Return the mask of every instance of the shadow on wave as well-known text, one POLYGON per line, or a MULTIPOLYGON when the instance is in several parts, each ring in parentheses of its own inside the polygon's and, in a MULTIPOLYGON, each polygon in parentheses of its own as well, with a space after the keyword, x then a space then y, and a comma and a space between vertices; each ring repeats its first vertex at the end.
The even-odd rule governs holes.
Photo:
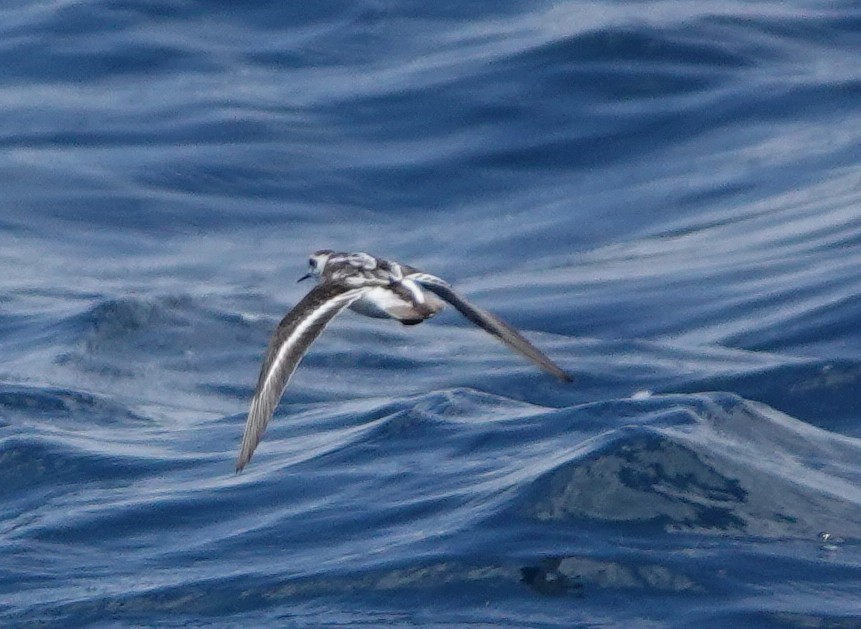
POLYGON ((764 405, 727 393, 659 397, 644 401, 621 401, 596 404, 573 411, 580 415, 616 415, 615 421, 608 422, 607 431, 589 438, 561 461, 554 461, 531 481, 518 499, 517 512, 539 522, 599 522, 628 525, 654 525, 667 531, 812 539, 822 530, 837 531, 844 535, 861 536, 861 494, 859 490, 861 445, 856 440, 818 429, 764 405))

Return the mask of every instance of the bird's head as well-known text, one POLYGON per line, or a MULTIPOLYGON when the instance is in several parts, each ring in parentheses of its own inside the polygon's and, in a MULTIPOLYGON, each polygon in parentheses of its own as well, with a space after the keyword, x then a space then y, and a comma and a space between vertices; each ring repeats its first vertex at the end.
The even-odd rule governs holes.
POLYGON ((298 281, 299 282, 312 277, 319 278, 323 271, 329 259, 334 252, 332 250, 325 249, 314 252, 309 258, 309 272, 300 278, 298 281))

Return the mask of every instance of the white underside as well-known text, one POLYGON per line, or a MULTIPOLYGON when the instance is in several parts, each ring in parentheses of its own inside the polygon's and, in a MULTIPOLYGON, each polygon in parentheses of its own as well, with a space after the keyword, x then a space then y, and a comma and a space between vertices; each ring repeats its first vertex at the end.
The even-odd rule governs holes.
MULTIPOLYGON (((420 318, 424 318, 428 315, 419 314, 412 303, 403 299, 385 287, 376 287, 365 292, 361 298, 351 304, 349 308, 359 314, 374 318, 391 318, 399 320, 420 318)), ((423 302, 432 308, 435 313, 442 309, 443 303, 434 295, 422 292, 423 302)))
POLYGON ((408 310, 412 310, 412 304, 399 297, 391 291, 382 287, 373 288, 367 292, 358 300, 351 305, 350 309, 365 316, 376 318, 401 318, 394 313, 408 310))

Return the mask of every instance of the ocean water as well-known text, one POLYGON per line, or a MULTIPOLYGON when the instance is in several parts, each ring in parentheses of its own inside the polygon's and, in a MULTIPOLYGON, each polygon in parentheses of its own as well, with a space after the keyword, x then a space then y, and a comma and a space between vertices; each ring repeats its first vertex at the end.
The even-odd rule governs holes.
POLYGON ((478 3, 394 1, 6 0, 0 14, 0 625, 78 627, 858 627, 861 617, 861 2, 513 1, 478 3), (563 385, 450 311, 418 327, 340 314, 303 361, 248 469, 237 475, 233 465, 263 352, 276 322, 308 289, 296 283, 312 251, 323 247, 390 257, 446 278, 473 301, 507 319, 575 377, 563 385))

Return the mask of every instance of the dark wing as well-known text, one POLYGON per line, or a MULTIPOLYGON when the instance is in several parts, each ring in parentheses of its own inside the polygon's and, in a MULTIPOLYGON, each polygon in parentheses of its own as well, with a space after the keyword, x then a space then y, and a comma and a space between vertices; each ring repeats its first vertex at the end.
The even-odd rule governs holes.
POLYGON ((471 304, 461 296, 445 281, 435 276, 409 269, 413 272, 405 277, 417 282, 453 306, 470 321, 496 337, 512 349, 531 360, 541 368, 565 382, 571 382, 573 378, 552 361, 511 326, 489 312, 471 304))
POLYGON ((352 287, 339 283, 322 283, 313 288, 280 322, 271 338, 261 370, 255 393, 252 400, 236 465, 237 472, 242 470, 249 461, 262 436, 291 377, 309 347, 335 315, 361 297, 368 287, 352 287))

